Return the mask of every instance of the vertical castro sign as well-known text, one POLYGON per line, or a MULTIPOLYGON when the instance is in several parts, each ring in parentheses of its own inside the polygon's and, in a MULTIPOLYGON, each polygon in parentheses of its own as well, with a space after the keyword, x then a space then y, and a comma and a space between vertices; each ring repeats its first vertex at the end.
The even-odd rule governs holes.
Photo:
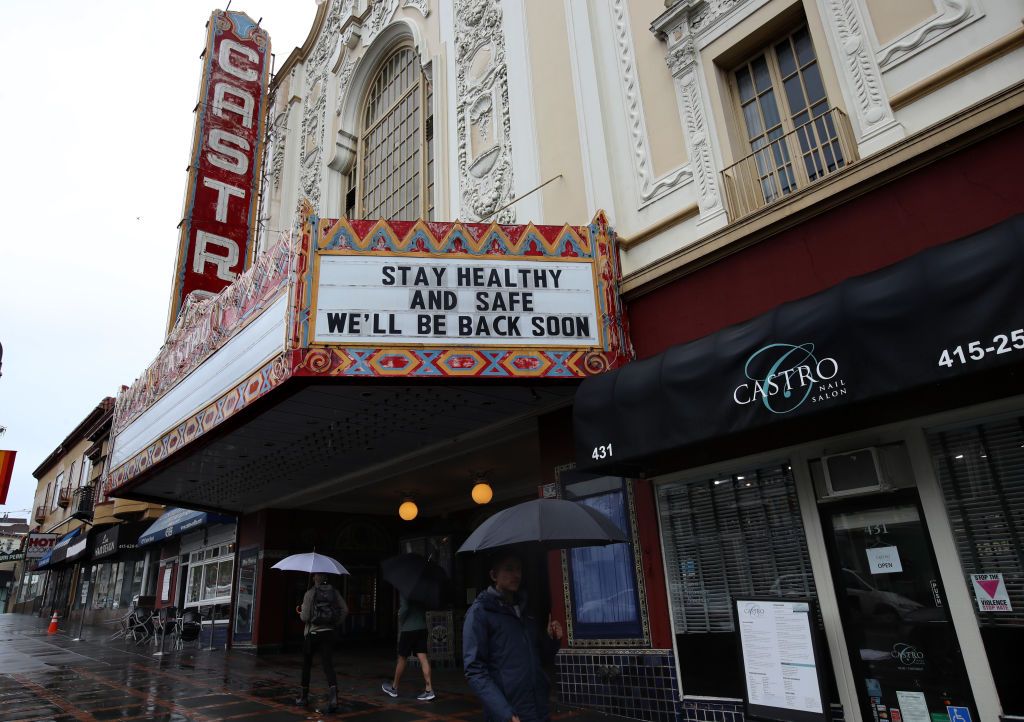
POLYGON ((270 48, 269 36, 244 13, 213 11, 209 21, 202 79, 196 113, 196 123, 188 175, 167 331, 173 327, 189 293, 211 296, 228 286, 251 262, 258 208, 257 198, 265 134, 270 48))

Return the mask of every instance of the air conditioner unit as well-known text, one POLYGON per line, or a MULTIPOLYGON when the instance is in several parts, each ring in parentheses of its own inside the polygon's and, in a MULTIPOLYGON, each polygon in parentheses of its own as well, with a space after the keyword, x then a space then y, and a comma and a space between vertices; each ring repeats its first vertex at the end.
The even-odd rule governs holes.
POLYGON ((824 456, 822 462, 827 493, 829 497, 859 494, 882 490, 888 487, 883 478, 876 448, 870 447, 842 453, 824 456))

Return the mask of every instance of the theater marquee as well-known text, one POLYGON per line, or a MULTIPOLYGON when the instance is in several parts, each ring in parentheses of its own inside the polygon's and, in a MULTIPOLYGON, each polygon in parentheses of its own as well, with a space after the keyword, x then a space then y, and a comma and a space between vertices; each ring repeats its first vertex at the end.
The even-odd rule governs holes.
POLYGON ((315 343, 434 344, 469 346, 518 346, 591 347, 601 345, 592 265, 585 261, 573 262, 463 258, 386 257, 367 255, 321 255, 319 261, 314 339, 315 343))
POLYGON ((297 355, 294 364, 298 375, 417 377, 583 377, 620 366, 632 355, 616 283, 619 275, 615 237, 602 213, 588 226, 504 226, 495 224, 309 219, 304 227, 298 266, 304 270, 296 280, 292 305, 295 315, 290 345, 297 355))

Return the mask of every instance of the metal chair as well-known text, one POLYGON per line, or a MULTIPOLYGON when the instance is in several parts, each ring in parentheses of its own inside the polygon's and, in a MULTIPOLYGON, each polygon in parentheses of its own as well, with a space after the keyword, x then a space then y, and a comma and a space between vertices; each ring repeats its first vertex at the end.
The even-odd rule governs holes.
POLYGON ((167 634, 175 635, 177 630, 178 620, 177 608, 173 606, 159 608, 155 614, 153 640, 154 645, 162 649, 167 634))
POLYGON ((149 641, 154 636, 156 615, 152 609, 139 607, 134 607, 128 615, 126 624, 127 628, 123 638, 133 641, 139 646, 149 641))
POLYGON ((176 620, 175 639, 175 649, 182 649, 185 642, 198 642, 202 627, 202 617, 200 613, 193 609, 186 609, 181 616, 176 620))

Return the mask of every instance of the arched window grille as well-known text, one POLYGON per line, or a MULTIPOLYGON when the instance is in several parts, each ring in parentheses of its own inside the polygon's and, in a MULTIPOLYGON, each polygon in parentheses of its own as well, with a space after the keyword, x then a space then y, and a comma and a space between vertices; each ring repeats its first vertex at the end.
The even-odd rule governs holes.
POLYGON ((432 96, 428 73, 421 67, 416 51, 412 46, 401 46, 393 51, 378 67, 361 108, 357 164, 349 174, 345 210, 349 217, 413 220, 432 217, 434 203, 432 138, 433 134, 432 96))

